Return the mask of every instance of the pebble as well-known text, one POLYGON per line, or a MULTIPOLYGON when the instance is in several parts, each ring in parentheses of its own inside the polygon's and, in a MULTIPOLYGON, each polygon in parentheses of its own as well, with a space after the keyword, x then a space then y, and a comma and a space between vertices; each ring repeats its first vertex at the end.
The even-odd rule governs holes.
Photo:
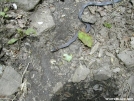
POLYGON ((74 74, 72 78, 72 82, 80 82, 80 81, 85 79, 88 75, 90 72, 89 68, 85 68, 87 67, 81 65, 81 66, 76 69, 74 74))
POLYGON ((116 68, 114 69, 113 70, 114 73, 119 73, 120 72, 120 68, 116 68))
POLYGON ((132 48, 134 49, 134 37, 131 37, 131 42, 130 43, 132 48))
POLYGON ((134 94, 134 76, 132 76, 128 79, 128 83, 130 87, 132 93, 134 94))
POLYGON ((90 55, 94 54, 98 49, 100 44, 98 41, 93 47, 91 50, 90 55))
POLYGON ((134 50, 130 51, 132 50, 127 49, 123 51, 118 54, 117 55, 118 58, 128 67, 134 67, 134 50))
POLYGON ((11 95, 16 92, 18 88, 21 84, 21 78, 20 74, 15 71, 12 67, 5 67, 5 69, 2 76, 0 80, 0 96, 7 96, 11 95))
POLYGON ((59 90, 61 90, 59 89, 63 87, 63 84, 61 82, 57 82, 55 86, 54 88, 53 86, 53 92, 55 93, 59 90))
POLYGON ((109 65, 104 65, 103 67, 98 69, 99 70, 95 70, 93 71, 94 73, 94 79, 100 81, 109 79, 112 75, 112 71, 110 70, 109 65))
POLYGON ((85 23, 86 22, 94 24, 97 20, 95 16, 89 15, 88 14, 84 14, 83 16, 82 14, 82 19, 85 23))
POLYGON ((0 63, 0 75, 1 75, 3 71, 3 67, 0 63))
POLYGON ((134 5, 134 0, 130 0, 133 5, 134 5))

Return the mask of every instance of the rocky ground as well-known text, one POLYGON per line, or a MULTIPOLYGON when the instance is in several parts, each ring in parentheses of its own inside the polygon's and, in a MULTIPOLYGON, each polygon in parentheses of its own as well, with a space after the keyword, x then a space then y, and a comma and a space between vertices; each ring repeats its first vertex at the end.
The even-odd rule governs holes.
POLYGON ((93 45, 91 48, 87 47, 78 39, 72 44, 68 47, 53 53, 50 50, 54 47, 62 44, 66 42, 71 38, 80 30, 84 30, 85 27, 83 23, 79 21, 78 14, 83 4, 85 4, 90 1, 95 1, 93 0, 25 0, 13 0, 15 1, 0 2, 0 63, 0 101, 104 101, 108 100, 112 101, 116 100, 125 101, 134 101, 134 0, 123 0, 120 2, 115 4, 102 7, 93 6, 89 6, 84 12, 82 19, 88 22, 92 23, 92 27, 89 33, 93 39, 93 45), (70 57, 70 60, 68 60, 66 56, 70 57))

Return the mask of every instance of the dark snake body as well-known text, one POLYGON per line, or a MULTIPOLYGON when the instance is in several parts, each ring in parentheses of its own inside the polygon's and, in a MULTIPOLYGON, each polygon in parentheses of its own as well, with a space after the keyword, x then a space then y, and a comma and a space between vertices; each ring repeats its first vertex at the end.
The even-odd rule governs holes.
MULTIPOLYGON (((94 2, 88 2, 87 4, 83 5, 81 10, 80 11, 78 15, 79 20, 85 24, 86 26, 86 30, 84 31, 88 33, 90 31, 91 27, 90 23, 84 22, 82 19, 82 15, 84 11, 84 9, 88 6, 104 6, 116 3, 121 1, 123 0, 111 0, 113 1, 109 1, 105 2, 106 1, 101 2, 97 2, 93 1, 94 2)), ((78 35, 78 33, 77 33, 72 37, 74 38, 71 38, 68 42, 53 49, 52 48, 51 52, 59 51, 57 50, 67 47, 77 39, 78 35)))

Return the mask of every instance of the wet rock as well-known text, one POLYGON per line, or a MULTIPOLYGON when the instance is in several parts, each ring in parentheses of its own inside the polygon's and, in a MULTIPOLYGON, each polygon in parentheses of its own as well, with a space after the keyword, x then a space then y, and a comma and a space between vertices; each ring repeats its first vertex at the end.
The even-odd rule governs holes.
POLYGON ((128 83, 130 87, 131 92, 134 94, 134 76, 132 76, 128 79, 128 83))
POLYGON ((118 54, 117 55, 118 58, 128 67, 134 67, 134 50, 132 51, 127 49, 123 51, 118 54))
POLYGON ((81 66, 76 69, 74 74, 72 78, 72 82, 80 82, 80 81, 85 79, 90 72, 90 70, 84 66, 81 65, 81 66))
POLYGON ((6 67, 2 76, 0 80, 0 95, 3 96, 7 96, 11 95, 16 92, 21 83, 21 78, 20 74, 19 74, 11 67, 6 67))
POLYGON ((104 80, 105 80, 109 79, 112 75, 112 71, 110 69, 109 65, 104 65, 103 67, 98 69, 99 70, 94 70, 94 79, 99 81, 104 80))
POLYGON ((93 24, 98 20, 95 18, 96 17, 91 15, 85 14, 83 16, 82 14, 82 19, 84 22, 88 22, 93 24))
POLYGON ((24 10, 28 11, 34 9, 34 7, 38 4, 40 0, 14 0, 18 5, 18 7, 22 8, 24 10))
POLYGON ((53 18, 49 9, 47 8, 41 7, 43 8, 40 8, 34 13, 30 16, 30 20, 32 21, 31 24, 32 27, 36 28, 36 30, 37 34, 35 35, 39 35, 44 32, 50 30, 55 27, 55 24, 53 18))

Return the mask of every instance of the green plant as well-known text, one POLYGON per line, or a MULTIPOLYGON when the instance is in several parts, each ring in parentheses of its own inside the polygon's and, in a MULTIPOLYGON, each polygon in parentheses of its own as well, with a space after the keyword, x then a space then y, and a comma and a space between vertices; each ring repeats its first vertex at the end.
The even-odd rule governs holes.
POLYGON ((7 18, 9 16, 6 14, 9 9, 8 7, 5 7, 3 11, 0 12, 0 16, 4 18, 7 18))
POLYGON ((113 27, 112 26, 110 23, 106 22, 102 25, 104 25, 104 27, 109 28, 113 27))
POLYGON ((21 40, 27 36, 31 35, 32 34, 36 34, 36 32, 33 28, 29 28, 25 30, 23 29, 17 29, 18 38, 17 36, 17 38, 13 38, 8 41, 9 46, 10 45, 13 44, 19 40, 21 40))

